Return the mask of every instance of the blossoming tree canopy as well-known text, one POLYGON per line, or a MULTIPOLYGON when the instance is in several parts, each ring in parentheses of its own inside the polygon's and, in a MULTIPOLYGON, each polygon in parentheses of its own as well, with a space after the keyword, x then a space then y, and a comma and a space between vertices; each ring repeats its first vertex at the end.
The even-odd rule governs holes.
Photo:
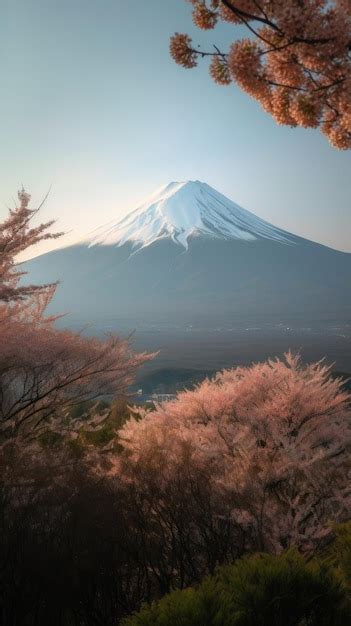
POLYGON ((0 431, 17 434, 20 428, 32 431, 45 421, 52 419, 66 406, 86 399, 124 391, 133 379, 136 369, 152 356, 144 354, 135 354, 127 341, 111 335, 103 340, 66 330, 60 330, 54 324, 57 318, 46 315, 46 310, 56 291, 57 283, 42 285, 22 285, 21 280, 25 272, 18 268, 17 255, 43 239, 54 238, 60 235, 50 233, 51 222, 32 228, 32 219, 38 211, 29 209, 30 196, 23 190, 18 193, 19 204, 0 225, 0 431))
POLYGON ((219 21, 245 26, 249 37, 235 40, 229 50, 221 50, 215 46, 213 50, 202 50, 194 46, 190 37, 185 34, 177 33, 171 38, 170 47, 171 55, 176 62, 186 68, 194 68, 201 57, 210 57, 210 73, 214 81, 221 85, 227 85, 234 81, 263 107, 280 124, 310 128, 320 128, 333 146, 339 149, 351 148, 351 0, 242 0, 188 0, 193 6, 193 21, 198 28, 205 30, 214 28, 219 21))
POLYGON ((190 464, 195 472, 208 468, 210 482, 227 497, 233 500, 233 518, 248 531, 254 527, 260 539, 260 548, 279 550, 293 544, 307 547, 315 545, 323 535, 327 523, 331 520, 343 519, 350 515, 349 464, 346 458, 350 451, 350 394, 343 389, 341 380, 333 378, 328 367, 322 363, 303 365, 298 357, 288 353, 283 360, 271 360, 247 368, 241 367, 219 373, 213 380, 206 380, 194 390, 180 393, 176 400, 159 406, 156 411, 145 414, 140 421, 129 420, 120 433, 124 440, 129 463, 149 469, 157 473, 158 481, 170 481, 182 465, 190 464))

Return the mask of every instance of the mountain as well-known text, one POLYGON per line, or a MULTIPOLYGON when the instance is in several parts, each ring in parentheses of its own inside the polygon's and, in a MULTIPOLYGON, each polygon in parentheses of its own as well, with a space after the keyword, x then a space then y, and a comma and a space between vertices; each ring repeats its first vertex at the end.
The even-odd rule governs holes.
POLYGON ((349 322, 351 318, 351 254, 340 252, 283 231, 242 208, 206 184, 198 181, 172 182, 156 191, 148 200, 117 223, 112 222, 96 230, 85 240, 75 245, 45 254, 26 263, 30 282, 46 282, 59 279, 61 283, 52 305, 53 312, 69 311, 71 321, 87 321, 104 324, 130 324, 134 326, 158 324, 187 325, 215 325, 244 323, 273 324, 295 321, 301 324, 321 324, 335 322, 349 322))
POLYGON ((163 239, 169 239, 187 249, 189 238, 196 236, 207 236, 218 239, 253 241, 260 237, 285 243, 294 243, 294 237, 260 219, 225 197, 205 183, 198 181, 188 181, 184 182, 173 182, 163 187, 150 196, 147 201, 116 224, 108 224, 94 232, 88 240, 90 245, 122 245, 129 242, 137 249, 150 245, 163 239))

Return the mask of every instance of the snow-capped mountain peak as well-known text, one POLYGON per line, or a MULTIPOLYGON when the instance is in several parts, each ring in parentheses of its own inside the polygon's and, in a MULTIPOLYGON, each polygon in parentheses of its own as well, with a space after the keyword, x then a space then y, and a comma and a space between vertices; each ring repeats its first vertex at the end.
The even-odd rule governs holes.
POLYGON ((209 236, 215 238, 244 240, 248 242, 263 238, 287 244, 295 243, 294 236, 271 225, 238 205, 205 183, 198 181, 186 181, 184 182, 172 182, 156 191, 141 205, 117 223, 110 223, 93 232, 88 239, 89 245, 122 245, 130 241, 138 250, 161 239, 170 239, 187 249, 189 239, 196 236, 209 236))

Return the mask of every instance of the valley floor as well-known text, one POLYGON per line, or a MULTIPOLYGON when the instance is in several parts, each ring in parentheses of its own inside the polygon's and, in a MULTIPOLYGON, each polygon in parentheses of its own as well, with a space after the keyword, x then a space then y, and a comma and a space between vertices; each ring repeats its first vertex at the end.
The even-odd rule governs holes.
MULTIPOLYGON (((140 373, 141 380, 157 370, 180 370, 179 381, 201 378, 221 369, 241 365, 245 365, 272 357, 280 356, 287 351, 300 352, 305 362, 311 362, 326 358, 327 363, 333 364, 333 370, 340 372, 351 372, 351 324, 337 322, 326 325, 302 326, 294 323, 259 326, 252 324, 237 324, 232 327, 228 325, 215 328, 203 328, 195 324, 176 327, 163 324, 133 326, 133 322, 125 320, 121 321, 109 320, 97 326, 88 327, 88 333, 101 335, 107 332, 115 332, 123 336, 129 336, 132 332, 131 341, 137 351, 159 351, 158 356, 151 362, 145 365, 140 373), (189 369, 195 371, 194 375, 186 374, 189 369)), ((85 324, 76 322, 75 328, 83 328, 85 324)), ((172 383, 175 375, 171 375, 172 383)))

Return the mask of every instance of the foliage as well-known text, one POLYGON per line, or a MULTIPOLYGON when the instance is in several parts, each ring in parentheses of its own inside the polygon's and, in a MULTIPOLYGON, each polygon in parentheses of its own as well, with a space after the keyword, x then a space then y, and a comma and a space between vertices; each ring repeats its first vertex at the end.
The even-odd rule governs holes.
POLYGON ((124 443, 126 467, 139 466, 142 476, 154 475, 159 489, 166 489, 175 476, 207 472, 214 489, 231 504, 231 517, 247 536, 255 537, 256 549, 278 552, 292 545, 300 546, 303 550, 314 550, 329 531, 326 527, 329 521, 343 521, 350 513, 349 466, 348 457, 350 446, 350 395, 343 387, 342 380, 330 377, 330 368, 322 363, 303 365, 299 357, 287 354, 284 360, 272 360, 246 368, 240 367, 220 373, 212 380, 206 380, 194 390, 180 393, 176 400, 161 405, 152 413, 145 414, 140 421, 129 420, 119 434, 124 443))
POLYGON ((341 149, 351 148, 351 6, 349 0, 308 0, 303 2, 296 0, 188 0, 193 6, 193 21, 197 27, 204 30, 212 29, 221 21, 246 27, 250 37, 235 40, 228 52, 222 52, 215 46, 213 52, 207 52, 193 46, 191 38, 186 34, 177 33, 171 38, 170 49, 172 56, 177 63, 187 68, 196 67, 199 57, 211 57, 210 73, 214 81, 222 85, 227 85, 234 81, 253 98, 280 124, 310 128, 320 128, 334 147, 341 149))
POLYGON ((46 448, 31 461, 31 472, 18 449, 7 458, 8 473, 1 472, 0 550, 2 561, 2 573, 0 581, 0 608, 3 625, 24 624, 28 626, 46 626, 51 623, 60 626, 115 626, 119 618, 139 608, 141 603, 161 596, 175 587, 197 582, 209 572, 209 562, 236 558, 237 537, 231 535, 229 523, 221 525, 211 513, 211 506, 204 485, 201 493, 191 502, 189 489, 182 495, 180 480, 177 490, 162 507, 158 495, 149 491, 136 490, 134 486, 96 473, 77 447, 62 465, 55 448, 46 448), (173 525, 174 543, 166 535, 165 522, 173 525))
POLYGON ((58 330, 49 322, 42 317, 44 311, 40 311, 40 318, 20 320, 12 315, 1 323, 0 329, 3 348, 0 357, 0 386, 1 392, 0 425, 16 434, 20 427, 32 431, 69 405, 106 394, 115 394, 123 392, 132 381, 135 371, 146 359, 146 355, 135 355, 126 341, 112 335, 102 341, 96 338, 88 338, 67 330, 58 330))
POLYGON ((20 279, 23 275, 16 265, 15 259, 20 253, 39 242, 46 239, 54 239, 61 236, 63 233, 51 233, 46 231, 54 224, 54 220, 35 227, 31 227, 31 222, 33 218, 37 213, 39 209, 33 210, 29 208, 30 196, 23 189, 18 192, 19 205, 14 209, 9 211, 9 216, 0 225, 0 306, 5 302, 23 301, 29 298, 35 293, 44 293, 51 290, 57 283, 39 286, 31 285, 24 286, 19 284, 20 279))
MULTIPOLYGON (((133 624, 171 624, 228 625, 225 611, 232 612, 234 602, 244 602, 250 619, 249 607, 264 604, 268 621, 272 589, 276 595, 285 593, 279 609, 289 611, 292 605, 303 609, 312 593, 327 592, 320 601, 326 616, 330 617, 331 607, 343 602, 342 563, 350 558, 350 545, 337 543, 344 534, 344 526, 336 530, 338 539, 328 547, 328 554, 322 554, 326 567, 313 560, 305 567, 303 560, 292 553, 278 559, 264 555, 250 559, 236 560, 251 547, 242 532, 229 517, 229 506, 213 489, 207 475, 192 477, 179 475, 166 490, 156 490, 156 481, 144 474, 144 482, 134 483, 97 474, 82 456, 67 458, 64 465, 57 464, 57 448, 46 448, 36 459, 36 466, 30 474, 18 451, 8 461, 11 482, 6 480, 7 474, 1 471, 0 551, 2 560, 2 575, 0 581, 0 607, 3 625, 24 624, 28 626, 116 626, 123 617, 139 609, 141 604, 155 600, 175 589, 201 585, 166 597, 161 603, 152 605, 152 612, 145 609, 133 624), (216 574, 217 565, 224 562, 235 564, 220 569, 216 574), (200 583, 209 572, 214 577, 200 583), (303 584, 306 595, 300 591, 303 584)), ((285 622, 262 621, 270 626, 285 622)), ((339 625, 348 626, 346 617, 339 625)), ((327 625, 339 624, 330 620, 327 625)))
POLYGON ((185 626, 304 626, 346 626, 351 623, 349 611, 351 607, 342 581, 332 569, 314 562, 306 563, 302 557, 292 551, 278 556, 259 554, 241 559, 233 565, 220 569, 216 576, 205 581, 199 588, 173 592, 157 603, 145 607, 137 614, 123 621, 124 626, 170 626, 174 624, 185 626))
POLYGON ((3 446, 0 471, 0 552, 2 556, 2 576, 0 580, 0 608, 4 615, 2 624, 8 626, 25 621, 26 626, 46 626, 53 623, 59 626, 115 626, 119 618, 133 612, 143 603, 160 597, 176 588, 183 588, 199 582, 209 573, 213 574, 219 564, 232 562, 251 547, 249 539, 230 517, 230 506, 213 487, 207 473, 179 473, 164 487, 160 486, 157 476, 146 473, 143 467, 135 468, 133 480, 130 472, 110 475, 110 455, 105 454, 105 449, 87 444, 82 436, 63 442, 50 441, 40 447, 3 446), (101 472, 105 457, 107 470, 101 472))
MULTIPOLYGON (((137 605, 131 601, 134 586, 129 597, 127 589, 131 578, 126 570, 127 561, 122 550, 127 528, 120 510, 120 500, 107 483, 93 476, 81 462, 67 464, 58 472, 54 453, 49 453, 45 464, 43 454, 34 479, 23 481, 27 472, 22 472, 21 486, 4 484, 1 489, 0 548, 2 563, 2 573, 0 581, 0 605, 1 623, 5 626, 16 624, 28 626, 47 626, 54 623, 58 626, 115 625, 119 614, 132 610, 137 605)), ((15 475, 19 476, 17 467, 15 475)))
POLYGON ((41 240, 57 236, 47 232, 52 222, 32 228, 31 221, 37 212, 28 208, 30 196, 22 190, 19 194, 19 204, 0 225, 0 336, 2 348, 0 358, 0 431, 7 436, 18 436, 19 430, 26 439, 44 423, 56 421, 52 426, 54 430, 58 429, 57 421, 64 417, 65 408, 89 399, 123 392, 132 381, 137 368, 150 357, 145 354, 135 354, 128 343, 116 336, 110 335, 103 340, 92 338, 66 330, 59 330, 54 326, 55 318, 45 317, 46 308, 54 296, 57 284, 22 286, 21 279, 23 275, 16 264, 16 255, 41 240))
POLYGON ((342 575, 349 586, 349 590, 351 594, 351 521, 334 526, 333 530, 335 535, 334 539, 325 551, 324 558, 327 562, 340 569, 342 575))
POLYGON ((215 597, 214 590, 211 588, 210 601, 207 603, 203 602, 203 597, 200 591, 190 588, 180 591, 176 591, 166 596, 159 602, 145 607, 137 614, 130 618, 125 619, 122 626, 170 626, 176 624, 183 626, 210 626, 215 623, 211 618, 212 608, 211 604, 215 604, 215 597))
MULTIPOLYGON (((18 254, 39 241, 53 236, 46 232, 52 222, 32 229, 31 220, 37 213, 28 208, 30 197, 22 190, 19 194, 19 205, 0 226, 0 555, 1 559, 0 596, 0 622, 7 626, 17 623, 32 626, 43 624, 82 625, 89 612, 96 617, 102 610, 98 603, 107 597, 100 591, 106 584, 106 572, 114 576, 118 559, 115 554, 114 540, 120 530, 112 513, 118 508, 116 497, 110 502, 111 490, 98 484, 102 478, 89 474, 94 464, 96 469, 104 464, 103 456, 96 462, 98 451, 109 443, 117 426, 109 418, 109 405, 96 402, 96 398, 124 392, 133 379, 136 369, 149 357, 144 354, 135 354, 127 342, 115 336, 99 340, 55 327, 55 318, 45 316, 46 307, 54 296, 57 285, 22 285, 23 273, 16 263, 18 254), (91 503, 102 508, 92 514, 91 503), (98 589, 96 595, 92 589, 93 581, 98 589)), ((114 604, 113 610, 113 624, 117 610, 114 604)))
MULTIPOLYGON (((50 435, 41 447, 5 445, 1 454, 6 467, 0 467, 0 550, 2 558, 2 574, 0 582, 0 601, 3 626, 12 626, 16 623, 32 626, 116 626, 122 617, 138 609, 142 603, 158 599, 173 590, 200 584, 205 576, 216 573, 217 565, 234 562, 241 556, 260 548, 254 530, 239 524, 235 518, 235 500, 227 490, 224 494, 213 480, 211 464, 200 467, 184 452, 182 462, 165 478, 163 465, 133 464, 121 454, 111 453, 116 459, 115 472, 101 470, 107 447, 85 441, 91 419, 82 412, 78 437, 55 441, 50 435), (97 450, 95 457, 85 452, 97 450), (69 448, 65 454, 62 449, 66 444, 69 448)), ((186 592, 187 601, 184 607, 182 594, 176 595, 183 619, 197 617, 201 626, 205 626, 207 617, 219 613, 218 602, 214 605, 210 586, 201 585, 201 599, 195 589, 186 592)), ((323 559, 337 569, 336 578, 344 571, 340 563, 347 561, 345 545, 339 543, 337 549, 330 544, 323 559)), ((112 419, 115 425, 125 419, 126 407, 121 401, 120 410, 100 407, 100 418, 112 419)), ((174 595, 169 602, 174 604, 174 595)))

